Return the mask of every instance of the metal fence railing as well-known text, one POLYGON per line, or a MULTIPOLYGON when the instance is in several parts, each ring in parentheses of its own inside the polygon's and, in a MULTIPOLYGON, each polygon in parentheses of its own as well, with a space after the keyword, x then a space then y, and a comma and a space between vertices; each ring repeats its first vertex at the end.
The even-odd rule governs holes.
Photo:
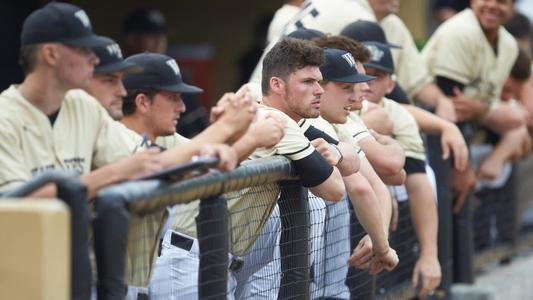
MULTIPOLYGON (((153 279, 161 263, 159 251, 166 228, 192 228, 191 232, 184 232, 198 247, 197 259, 190 256, 197 274, 187 273, 176 278, 190 278, 199 299, 217 299, 229 294, 236 299, 317 299, 321 298, 360 299, 409 299, 416 296, 410 284, 412 270, 419 253, 416 237, 410 218, 408 202, 399 203, 399 228, 390 235, 390 243, 400 256, 400 263, 394 271, 370 277, 365 271, 348 268, 346 261, 352 250, 365 233, 356 219, 348 199, 340 203, 330 203, 315 196, 301 186, 290 161, 280 156, 247 162, 231 173, 212 173, 172 183, 154 180, 129 182, 110 187, 100 192, 94 201, 94 245, 98 277, 98 299, 118 299, 124 297, 124 285, 129 284, 128 295, 138 287, 153 299, 171 299, 172 288, 166 295, 151 289, 152 283, 158 280, 158 287, 176 284, 171 277, 153 279), (172 215, 176 222, 168 225, 169 211, 180 212, 172 215)), ((511 176, 507 184, 499 190, 479 191, 469 199, 460 214, 453 216, 449 176, 449 162, 441 160, 439 137, 430 137, 426 140, 432 150, 427 157, 437 175, 437 187, 439 215, 439 257, 442 268, 442 284, 433 299, 450 299, 450 288, 453 282, 472 282, 475 274, 487 264, 508 261, 520 251, 533 245, 531 235, 519 235, 514 200, 515 176, 511 176)), ((54 174, 45 174, 8 195, 13 196, 24 196, 50 181, 58 182, 59 197, 75 199, 80 207, 71 206, 71 210, 83 213, 80 218, 73 218, 72 228, 89 228, 88 217, 82 215, 87 209, 84 187, 77 180, 54 174)), ((86 290, 91 280, 75 281, 77 271, 73 269, 73 291, 86 290)), ((86 252, 89 246, 78 238, 73 248, 84 245, 86 252)))

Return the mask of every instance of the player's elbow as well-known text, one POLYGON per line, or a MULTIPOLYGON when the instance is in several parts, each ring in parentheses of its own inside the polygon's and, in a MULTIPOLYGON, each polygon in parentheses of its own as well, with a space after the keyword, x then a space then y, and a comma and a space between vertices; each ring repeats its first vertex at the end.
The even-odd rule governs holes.
POLYGON ((390 185, 400 185, 404 184, 407 176, 406 177, 406 173, 403 169, 399 172, 393 175, 385 176, 380 176, 380 177, 385 184, 390 185))
POLYGON ((360 180, 349 178, 345 181, 346 191, 351 197, 353 196, 358 199, 366 199, 367 196, 373 193, 372 187, 368 181, 366 180, 360 180))
POLYGON ((344 183, 340 174, 338 170, 335 170, 326 181, 319 185, 315 187, 309 188, 314 194, 326 200, 330 201, 337 202, 341 201, 343 197, 345 192, 345 188, 344 183))

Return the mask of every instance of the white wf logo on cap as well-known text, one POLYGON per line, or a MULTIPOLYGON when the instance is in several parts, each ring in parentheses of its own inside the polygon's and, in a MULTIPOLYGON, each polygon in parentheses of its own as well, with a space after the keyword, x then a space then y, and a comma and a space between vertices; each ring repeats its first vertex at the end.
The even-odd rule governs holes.
POLYGON ((89 28, 91 28, 91 24, 89 18, 85 12, 86 11, 80 10, 75 13, 74 12, 74 16, 80 20, 84 27, 89 28))
POLYGON ((109 55, 114 56, 115 56, 122 59, 123 57, 121 50, 118 44, 116 43, 106 46, 106 50, 108 51, 109 55))
POLYGON ((384 55, 384 51, 378 48, 377 46, 373 45, 366 45, 367 48, 371 53, 372 58, 370 59, 373 61, 381 61, 381 60, 384 55))
POLYGON ((176 75, 178 75, 180 74, 180 70, 175 60, 173 59, 171 59, 166 61, 166 64, 170 66, 173 71, 174 71, 176 75))
POLYGON ((346 53, 342 55, 342 58, 348 62, 348 63, 351 67, 355 67, 356 63, 355 64, 355 59, 353 57, 350 53, 346 53))

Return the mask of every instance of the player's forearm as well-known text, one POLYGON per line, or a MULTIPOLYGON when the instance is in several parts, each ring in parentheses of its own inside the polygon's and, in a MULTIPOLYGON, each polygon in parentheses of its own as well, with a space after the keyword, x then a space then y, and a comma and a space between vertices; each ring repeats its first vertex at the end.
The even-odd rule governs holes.
POLYGON ((420 129, 424 132, 430 134, 441 134, 444 129, 444 127, 448 125, 448 121, 445 120, 425 110, 415 106, 411 105, 402 105, 415 119, 420 129))
POLYGON ((433 108, 437 106, 439 101, 444 101, 444 99, 448 99, 449 100, 442 92, 435 83, 428 83, 423 86, 415 96, 415 99, 433 108))
POLYGON ((237 154, 238 160, 240 162, 248 158, 254 151, 257 148, 257 144, 254 138, 248 134, 245 134, 245 135, 232 145, 232 147, 236 154, 237 154))
POLYGON ((406 174, 404 170, 402 169, 401 171, 396 174, 392 175, 383 175, 385 176, 379 175, 381 179, 383 182, 384 183, 388 185, 400 185, 404 184, 406 178, 406 174))
POLYGON ((381 253, 386 251, 388 249, 389 245, 387 238, 387 233, 383 224, 383 219, 381 213, 381 206, 367 179, 358 172, 344 178, 344 181, 349 198, 359 221, 369 235, 374 245, 375 252, 381 253))
POLYGON ((342 161, 336 165, 340 172, 342 176, 349 176, 358 171, 360 167, 360 160, 355 148, 351 145, 343 142, 339 142, 337 146, 341 152, 343 157, 342 161))
POLYGON ((391 141, 391 143, 385 145, 378 142, 370 137, 362 139, 359 143, 365 153, 368 160, 376 172, 381 176, 393 176, 399 173, 403 169, 405 162, 405 154, 403 148, 395 141, 391 141))
POLYGON ((526 127, 520 127, 511 130, 504 134, 500 140, 489 154, 487 159, 491 159, 491 161, 497 160, 504 161, 508 160, 522 143, 522 140, 527 131, 526 127))
POLYGON ((92 198, 96 195, 99 190, 107 186, 126 180, 128 178, 119 170, 120 166, 116 164, 112 164, 96 169, 88 174, 80 176, 80 181, 85 185, 87 189, 88 199, 92 198))
POLYGON ((437 244, 438 216, 436 202, 434 198, 432 189, 425 173, 417 173, 408 175, 406 182, 406 187, 409 198, 409 202, 411 215, 420 245, 422 255, 428 255, 437 256, 437 244))
POLYGON ((370 111, 365 113, 361 116, 361 118, 367 127, 368 128, 373 130, 381 134, 386 135, 390 135, 393 133, 394 127, 393 122, 388 118, 384 119, 377 116, 372 112, 374 111, 370 111))
POLYGON ((388 233, 392 212, 391 199, 390 194, 387 188, 375 172, 370 164, 367 160, 361 160, 361 166, 360 171, 363 176, 367 179, 371 186, 376 196, 380 203, 381 211, 383 222, 384 230, 388 233))
POLYGON ((51 183, 49 183, 33 192, 27 197, 44 198, 56 198, 57 196, 57 188, 55 184, 51 183))
POLYGON ((345 192, 345 188, 342 177, 338 169, 334 167, 333 171, 330 175, 325 181, 318 185, 310 188, 309 189, 312 193, 324 199, 337 202, 341 200, 345 192))

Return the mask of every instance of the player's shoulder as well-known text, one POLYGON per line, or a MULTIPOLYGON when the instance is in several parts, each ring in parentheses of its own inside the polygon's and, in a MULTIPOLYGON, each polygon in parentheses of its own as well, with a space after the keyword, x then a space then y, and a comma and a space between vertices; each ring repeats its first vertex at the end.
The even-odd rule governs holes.
POLYGON ((168 149, 174 148, 174 147, 185 144, 190 142, 190 139, 184 137, 177 133, 174 133, 174 134, 166 136, 161 136, 156 138, 155 142, 156 144, 165 148, 168 149))
POLYGON ((482 37, 482 31, 480 26, 475 15, 472 10, 467 8, 446 21, 438 27, 435 33, 437 35, 441 35, 452 36, 456 40, 463 40, 475 38, 477 40, 482 37))
POLYGON ((64 100, 68 103, 72 105, 77 105, 87 107, 97 107, 100 105, 98 101, 92 96, 85 91, 81 89, 73 89, 68 91, 66 95, 64 100))
POLYGON ((279 119, 284 121, 286 125, 286 129, 287 128, 293 127, 291 128, 297 127, 299 128, 297 123, 286 114, 283 112, 275 108, 262 104, 258 104, 258 109, 257 114, 260 115, 269 114, 279 119))
POLYGON ((504 54, 505 53, 509 53, 507 52, 512 51, 511 53, 516 52, 517 55, 518 51, 518 45, 516 39, 506 30, 504 26, 500 26, 499 33, 498 31, 500 47, 504 47, 500 50, 505 50, 504 54))
POLYGON ((22 104, 23 97, 18 91, 15 85, 11 85, 8 89, 4 90, 0 95, 0 105, 3 109, 0 109, 0 114, 4 117, 14 116, 13 112, 17 111, 19 106, 22 104))

